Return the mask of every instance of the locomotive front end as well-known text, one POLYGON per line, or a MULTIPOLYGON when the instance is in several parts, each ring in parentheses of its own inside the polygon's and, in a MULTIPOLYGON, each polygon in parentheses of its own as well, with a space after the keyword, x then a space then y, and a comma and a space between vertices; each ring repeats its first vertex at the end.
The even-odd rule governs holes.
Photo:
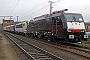
POLYGON ((69 40, 75 42, 80 42, 82 40, 87 40, 88 37, 85 33, 85 24, 83 18, 81 14, 69 13, 65 13, 65 17, 67 22, 66 21, 67 25, 67 35, 69 40))

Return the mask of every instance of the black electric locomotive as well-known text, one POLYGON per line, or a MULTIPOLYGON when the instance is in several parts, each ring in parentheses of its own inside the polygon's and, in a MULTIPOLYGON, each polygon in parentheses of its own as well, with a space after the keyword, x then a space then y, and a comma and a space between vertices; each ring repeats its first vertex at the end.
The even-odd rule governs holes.
POLYGON ((86 35, 85 34, 85 26, 83 18, 81 14, 77 13, 67 13, 63 12, 67 9, 59 11, 52 12, 52 14, 48 15, 50 14, 47 14, 34 18, 34 20, 30 22, 29 21, 29 25, 27 31, 30 32, 30 36, 34 36, 40 38, 47 39, 52 41, 63 42, 81 42, 81 40, 85 40, 89 37, 86 35))

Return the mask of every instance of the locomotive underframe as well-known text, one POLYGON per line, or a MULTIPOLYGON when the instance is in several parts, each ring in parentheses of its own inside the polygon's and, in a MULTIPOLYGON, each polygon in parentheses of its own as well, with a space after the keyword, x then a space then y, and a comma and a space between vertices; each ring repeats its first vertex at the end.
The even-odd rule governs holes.
MULTIPOLYGON (((38 38, 42 38, 43 39, 52 41, 57 42, 76 42, 74 43, 79 42, 81 42, 81 40, 87 40, 88 36, 84 34, 86 33, 82 32, 84 33, 74 33, 66 32, 68 33, 63 32, 58 34, 59 33, 55 34, 57 33, 53 33, 50 31, 40 31, 38 32, 28 33, 29 36, 33 36, 38 38)), ((54 32, 55 32, 55 31, 54 30, 54 32)))

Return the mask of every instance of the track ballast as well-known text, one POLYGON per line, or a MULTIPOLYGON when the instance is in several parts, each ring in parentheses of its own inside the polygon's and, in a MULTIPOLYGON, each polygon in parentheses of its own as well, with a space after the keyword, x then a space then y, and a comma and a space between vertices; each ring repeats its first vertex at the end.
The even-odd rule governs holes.
POLYGON ((19 39, 9 34, 5 33, 3 33, 7 36, 8 36, 9 39, 23 51, 23 55, 24 54, 29 58, 27 59, 34 60, 63 60, 63 59, 53 54, 51 54, 51 53, 44 50, 32 44, 25 41, 19 39))

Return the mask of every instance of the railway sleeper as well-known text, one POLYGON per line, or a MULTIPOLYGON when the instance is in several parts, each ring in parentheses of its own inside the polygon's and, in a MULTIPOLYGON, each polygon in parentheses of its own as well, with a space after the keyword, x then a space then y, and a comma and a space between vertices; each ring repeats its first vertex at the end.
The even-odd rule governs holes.
POLYGON ((38 58, 40 59, 36 59, 39 60, 54 60, 51 58, 38 58))
POLYGON ((33 55, 34 57, 38 58, 42 57, 43 58, 48 58, 48 56, 45 56, 33 55))

